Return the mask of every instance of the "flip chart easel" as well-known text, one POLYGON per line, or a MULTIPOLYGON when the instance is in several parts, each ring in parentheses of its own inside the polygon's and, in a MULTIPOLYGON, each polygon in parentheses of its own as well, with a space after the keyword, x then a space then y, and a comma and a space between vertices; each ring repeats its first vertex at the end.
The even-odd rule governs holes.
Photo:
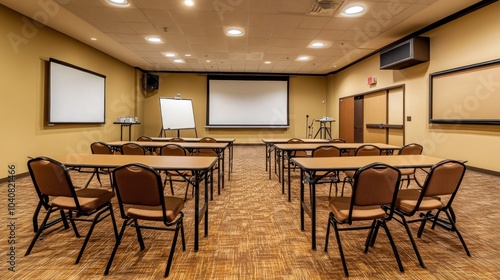
POLYGON ((161 97, 160 100, 160 110, 162 121, 162 127, 160 131, 159 138, 166 134, 165 133, 166 130, 177 130, 177 136, 180 137, 180 130, 194 129, 196 137, 197 137, 192 101, 193 100, 189 99, 165 98, 161 97))

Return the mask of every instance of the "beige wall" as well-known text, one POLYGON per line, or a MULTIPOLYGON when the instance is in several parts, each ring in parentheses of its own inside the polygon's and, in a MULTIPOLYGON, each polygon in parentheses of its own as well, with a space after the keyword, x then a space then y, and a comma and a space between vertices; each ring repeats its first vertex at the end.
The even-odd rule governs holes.
POLYGON ((404 83, 406 97, 405 114, 412 117, 412 122, 405 122, 405 133, 406 143, 416 142, 424 145, 424 154, 441 157, 468 160, 468 165, 489 170, 500 171, 496 155, 500 155, 500 126, 468 125, 428 125, 429 87, 428 75, 434 72, 485 61, 496 59, 500 58, 500 18, 497 13, 500 9, 500 2, 489 6, 422 35, 430 37, 431 47, 431 61, 402 70, 379 70, 379 56, 375 55, 347 69, 329 77, 327 83, 327 114, 331 114, 338 118, 338 98, 404 83), (374 87, 369 87, 365 81, 368 76, 378 76, 378 84, 374 87))
POLYGON ((26 162, 28 156, 53 156, 71 153, 90 153, 89 144, 98 140, 119 140, 119 126, 111 124, 119 116, 139 114, 141 110, 135 107, 136 99, 143 96, 136 96, 135 69, 86 45, 47 27, 34 25, 32 21, 0 4, 0 62, 0 79, 2 104, 0 129, 3 133, 0 154, 1 178, 7 177, 7 164, 15 164, 17 173, 27 172, 26 162), (62 125, 48 126, 46 122, 46 62, 51 57, 88 69, 106 76, 106 125, 62 125))
MULTIPOLYGON (((294 76, 290 77, 289 88, 290 129, 222 129, 206 128, 207 75, 187 74, 160 74, 160 80, 159 89, 157 93, 144 99, 144 119, 145 127, 144 131, 146 135, 158 136, 161 129, 161 119, 159 105, 159 97, 175 97, 176 93, 181 93, 182 98, 188 99, 192 99, 194 108, 197 136, 200 137, 209 136, 217 138, 235 138, 237 143, 262 143, 260 139, 267 138, 277 138, 306 137, 306 115, 309 115, 309 120, 321 118, 325 113, 326 109, 326 77, 310 76, 294 76)), ((195 130, 182 130, 180 133, 181 137, 195 137, 195 130)), ((167 136, 176 136, 177 131, 168 131, 167 136)))

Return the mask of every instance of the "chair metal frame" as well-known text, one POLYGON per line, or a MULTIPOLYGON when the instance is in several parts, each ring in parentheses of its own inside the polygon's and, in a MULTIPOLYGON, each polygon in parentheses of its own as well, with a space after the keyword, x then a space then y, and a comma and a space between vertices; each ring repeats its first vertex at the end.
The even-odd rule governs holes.
MULTIPOLYGON (((345 276, 350 277, 345 259, 339 233, 341 231, 364 230, 368 229, 369 231, 365 243, 364 253, 367 253, 370 246, 373 246, 380 227, 384 228, 386 235, 388 238, 400 271, 405 272, 402 264, 395 244, 389 229, 387 226, 387 222, 391 220, 393 216, 398 191, 401 177, 399 169, 393 167, 389 165, 381 163, 372 163, 357 170, 354 176, 353 190, 352 195, 349 201, 349 210, 347 219, 339 221, 332 211, 330 212, 328 220, 324 251, 328 252, 328 244, 330 232, 330 225, 334 228, 335 234, 344 271, 345 276), (338 227, 338 225, 346 224, 350 226, 357 221, 367 221, 372 219, 353 219, 353 213, 355 206, 362 207, 367 205, 357 202, 358 188, 360 188, 361 176, 365 176, 364 173, 376 169, 388 169, 392 170, 396 175, 396 179, 394 180, 394 186, 390 185, 392 182, 387 180, 387 186, 394 190, 389 194, 392 196, 390 201, 380 203, 380 206, 385 212, 385 217, 373 219, 370 226, 342 227, 338 227), (354 204, 359 203, 359 205, 354 204)), ((362 182, 371 186, 371 182, 364 181, 362 182)), ((376 176, 386 176, 381 173, 376 176)), ((378 186, 373 185, 373 189, 378 186)), ((332 198, 332 202, 334 199, 338 199, 340 198, 332 198)), ((378 202, 370 206, 379 204, 378 202)), ((342 197, 341 199, 348 199, 342 197)))
MULTIPOLYGON (((79 197, 70 177, 69 173, 69 169, 59 162, 50 158, 44 157, 37 157, 28 161, 28 167, 31 178, 39 199, 39 206, 35 212, 36 213, 42 205, 47 211, 45 218, 39 228, 37 228, 36 233, 31 242, 25 254, 26 257, 30 254, 36 242, 45 230, 61 221, 63 222, 65 229, 69 229, 68 219, 71 224, 76 237, 81 237, 77 228, 75 221, 91 222, 91 225, 77 257, 75 263, 78 264, 81 258, 93 232, 95 225, 107 217, 111 216, 112 223, 114 230, 115 238, 118 238, 118 233, 112 205, 110 201, 101 205, 96 208, 87 211, 82 208, 78 199, 79 197), (54 193, 43 193, 44 185, 48 182, 39 177, 40 173, 34 169, 34 164, 41 161, 45 161, 52 165, 54 172, 60 171, 58 174, 53 174, 61 186, 60 194, 54 193), (74 207, 68 208, 60 208, 51 204, 51 201, 57 197, 71 197, 74 201, 74 207), (60 212, 61 218, 49 222, 50 215, 54 212, 60 212), (93 218, 81 218, 82 216, 87 217, 93 216, 93 218)), ((43 176, 48 176, 45 172, 43 176)))
MULTIPOLYGON (((355 151, 354 156, 364 156, 365 154, 364 153, 366 152, 370 153, 366 155, 370 155, 379 155, 383 152, 380 148, 375 145, 371 144, 366 144, 359 146, 355 151), (378 151, 378 154, 371 154, 371 151, 378 151)), ((353 182, 353 177, 350 176, 344 172, 345 176, 343 180, 341 194, 342 197, 344 193, 345 184, 348 183, 352 186, 353 182)))
MULTIPOLYGON (((466 167, 464 163, 454 160, 444 160, 432 166, 423 185, 413 210, 411 211, 406 211, 397 206, 395 209, 395 220, 404 226, 421 267, 425 269, 425 265, 422 259, 408 224, 420 222, 419 229, 416 236, 420 239, 423 234, 425 227, 427 221, 432 221, 431 229, 434 230, 436 225, 438 225, 449 231, 456 233, 467 255, 471 256, 466 244, 460 232, 456 226, 456 217, 451 205, 461 184, 463 178, 466 171, 466 167), (439 189, 431 188, 431 184, 435 184, 439 180, 439 176, 443 176, 438 171, 446 165, 456 165, 460 167, 457 172, 454 183, 456 184, 454 191, 447 193, 439 193, 439 189), (425 199, 433 199, 441 201, 440 196, 444 195, 449 196, 447 201, 441 208, 427 209, 420 210, 422 203, 425 199), (408 220, 404 217, 413 217, 419 211, 419 218, 408 220), (443 211, 446 216, 446 220, 438 217, 443 211), (428 195, 429 189, 432 193, 428 195), (438 212, 433 213, 434 209, 438 212)), ((446 179, 445 182, 454 182, 450 179, 446 179)), ((404 193, 405 189, 400 192, 404 193)))
POLYGON ((139 245, 142 252, 145 248, 144 241, 142 236, 141 229, 150 229, 168 231, 173 231, 174 235, 164 275, 164 277, 168 277, 172 263, 179 231, 181 232, 181 238, 183 250, 184 252, 186 249, 183 222, 183 214, 182 209, 176 218, 170 222, 168 220, 166 214, 166 207, 163 192, 163 187, 160 174, 157 171, 150 167, 142 164, 132 163, 117 168, 112 171, 113 180, 118 201, 121 216, 123 220, 123 223, 119 234, 105 270, 104 275, 108 275, 118 248, 124 235, 125 229, 129 226, 135 228, 139 245), (119 181, 117 178, 117 174, 128 168, 138 168, 154 174, 157 188, 158 198, 161 208, 163 218, 162 221, 165 227, 154 226, 142 224, 139 224, 138 219, 133 218, 128 216, 124 206, 125 202, 123 202, 119 181))
MULTIPOLYGON (((177 171, 165 171, 166 176, 164 180, 163 185, 165 188, 167 180, 169 181, 171 192, 174 196, 173 181, 180 182, 186 182, 186 189, 184 201, 186 201, 189 187, 190 184, 193 185, 192 180, 192 175, 188 174, 192 172, 184 172, 175 170, 177 171), (183 179, 173 179, 173 176, 177 176, 183 179)), ((172 144, 167 144, 163 146, 160 150, 160 156, 175 156, 173 155, 182 156, 189 156, 189 152, 186 149, 179 145, 174 143, 170 143, 172 144), (171 150, 165 150, 170 148, 170 147, 176 148, 171 150), (174 152, 168 154, 164 151, 174 152)))

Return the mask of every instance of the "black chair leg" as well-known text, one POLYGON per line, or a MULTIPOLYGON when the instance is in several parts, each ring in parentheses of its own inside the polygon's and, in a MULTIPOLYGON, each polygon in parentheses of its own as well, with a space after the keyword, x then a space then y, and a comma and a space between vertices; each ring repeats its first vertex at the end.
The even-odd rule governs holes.
POLYGON ((141 251, 145 249, 145 245, 144 244, 142 235, 137 219, 133 219, 136 231, 137 237, 140 247, 141 251))
POLYGON ((404 272, 404 269, 402 264, 396 247, 391 234, 387 225, 385 221, 381 221, 380 224, 385 230, 387 236, 389 240, 395 257, 399 268, 401 272, 404 272))
POLYGON ((345 259, 341 242, 339 232, 337 225, 338 224, 334 222, 333 225, 338 246, 341 258, 344 271, 346 277, 349 277, 348 269, 346 263, 345 259))
POLYGON ((25 254, 25 256, 28 256, 30 253, 36 242, 43 231, 44 230, 51 213, 54 210, 50 209, 49 209, 40 227, 36 233, 25 254))
POLYGON ((328 221, 327 225, 327 229, 325 243, 324 251, 327 252, 328 250, 328 246, 330 231, 330 220, 332 219, 332 215, 334 214, 331 213, 330 212, 328 221))
POLYGON ((405 228, 412 245, 413 248, 418 260, 421 267, 425 269, 425 265, 421 257, 418 249, 408 224, 406 220, 403 216, 400 216, 402 220, 403 221, 401 221, 405 228))
POLYGON ((122 227, 119 234, 112 252, 109 259, 105 270, 104 275, 108 275, 110 268, 114 259, 115 255, 123 237, 123 235, 129 221, 128 219, 125 219, 123 223, 122 227))
POLYGON ((176 243, 178 237, 179 229, 179 224, 177 224, 177 227, 176 227, 173 239, 170 252, 165 271, 164 277, 168 277, 172 262, 175 251, 176 243))

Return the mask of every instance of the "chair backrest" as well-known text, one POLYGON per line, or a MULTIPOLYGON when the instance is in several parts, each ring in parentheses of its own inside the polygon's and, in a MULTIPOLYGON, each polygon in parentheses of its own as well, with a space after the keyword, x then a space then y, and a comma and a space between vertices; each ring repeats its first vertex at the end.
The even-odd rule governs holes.
POLYGON ((465 164, 461 162, 453 160, 444 160, 431 167, 421 191, 421 194, 416 204, 415 209, 418 209, 424 197, 432 197, 450 195, 446 207, 450 206, 461 183, 466 170, 465 164))
POLYGON ((288 144, 298 144, 303 143, 305 142, 301 139, 297 138, 292 138, 288 140, 287 143, 288 144))
POLYGON ((121 151, 123 155, 145 155, 146 150, 141 145, 134 143, 126 143, 121 146, 121 151))
POLYGON ((354 182, 352 190, 352 195, 349 216, 349 221, 351 219, 354 206, 362 206, 387 205, 388 209, 388 220, 392 217, 400 182, 401 175, 399 169, 393 167, 389 165, 380 163, 372 163, 357 170, 354 176, 354 182))
POLYGON ((41 201, 45 208, 50 207, 47 197, 51 196, 58 197, 74 197, 77 210, 81 210, 76 197, 76 193, 68 171, 62 163, 46 157, 38 157, 28 161, 27 163, 30 175, 37 193, 41 201))
POLYGON ((398 154, 401 155, 418 155, 422 154, 423 148, 420 144, 412 143, 404 146, 400 149, 398 154))
MULTIPOLYGON (((305 151, 294 151, 290 153, 290 157, 305 157, 307 156, 307 152, 305 151)), ((287 141, 287 144, 302 144, 305 142, 301 139, 297 138, 292 138, 287 141)))
POLYGON ((90 145, 92 153, 95 154, 113 154, 113 149, 107 144, 103 142, 95 142, 90 145))
POLYGON ((341 151, 337 147, 331 146, 320 146, 315 149, 314 149, 312 153, 312 157, 337 157, 341 156, 341 151))
POLYGON ((117 196, 122 217, 125 218, 126 214, 125 205, 148 206, 161 206, 163 211, 164 221, 167 221, 165 210, 165 204, 163 192, 163 187, 160 174, 149 166, 138 164, 126 164, 128 165, 120 166, 112 171, 113 181, 115 187, 115 191, 117 196))
POLYGON ((170 142, 186 142, 185 139, 178 137, 174 137, 169 140, 167 141, 170 142))
POLYGON ((160 151, 160 155, 165 156, 185 156, 188 154, 186 150, 181 146, 177 144, 172 144, 167 144, 162 147, 160 151))
POLYGON ((366 144, 359 146, 355 151, 355 156, 376 156, 381 154, 381 149, 378 147, 374 145, 370 144, 366 144))
POLYGON ((215 138, 209 137, 205 137, 201 138, 199 142, 204 143, 217 143, 217 140, 215 138))
MULTIPOLYGON (((202 156, 217 156, 217 154, 213 149, 203 148, 201 149, 199 149, 198 152, 194 153, 193 154, 193 155, 202 156)), ((202 137, 199 142, 202 143, 217 143, 216 139, 211 137, 202 137)))
POLYGON ((141 136, 139 137, 138 137, 136 141, 145 142, 149 141, 153 141, 153 139, 151 137, 147 136, 141 136))
POLYGON ((329 142, 330 143, 345 143, 346 141, 345 139, 341 138, 332 138, 334 139, 330 139, 329 142))

